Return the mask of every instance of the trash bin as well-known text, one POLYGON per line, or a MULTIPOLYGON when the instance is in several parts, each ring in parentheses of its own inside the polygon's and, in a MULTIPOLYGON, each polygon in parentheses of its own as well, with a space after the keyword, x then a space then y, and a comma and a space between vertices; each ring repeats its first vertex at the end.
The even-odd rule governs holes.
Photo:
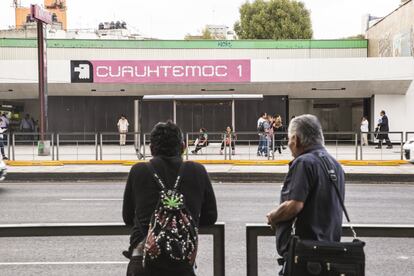
POLYGON ((50 140, 46 140, 44 141, 38 141, 38 155, 41 156, 49 156, 50 154, 50 149, 51 145, 50 140))

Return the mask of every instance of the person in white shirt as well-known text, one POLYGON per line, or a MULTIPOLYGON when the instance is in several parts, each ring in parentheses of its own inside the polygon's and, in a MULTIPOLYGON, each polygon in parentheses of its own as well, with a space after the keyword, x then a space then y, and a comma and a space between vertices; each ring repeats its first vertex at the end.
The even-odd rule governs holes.
POLYGON ((128 131, 128 127, 129 125, 128 120, 127 120, 125 115, 121 115, 121 117, 118 122, 117 124, 119 133, 120 133, 120 144, 121 146, 126 144, 126 134, 128 131))
POLYGON ((369 132, 369 123, 366 117, 364 116, 362 119, 360 128, 361 132, 361 142, 362 146, 364 146, 368 145, 368 133, 366 132, 369 132))

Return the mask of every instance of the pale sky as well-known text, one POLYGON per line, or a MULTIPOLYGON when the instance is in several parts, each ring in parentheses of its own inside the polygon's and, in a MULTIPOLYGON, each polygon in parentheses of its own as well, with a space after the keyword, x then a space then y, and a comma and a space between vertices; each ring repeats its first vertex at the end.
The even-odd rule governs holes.
MULTIPOLYGON (((127 23, 129 29, 136 30, 144 36, 162 39, 183 39, 187 33, 198 34, 206 24, 223 24, 232 28, 234 23, 239 17, 239 7, 247 0, 121 0, 67 0, 68 12, 68 29, 76 29, 97 28, 99 22, 123 20, 127 23)), ((315 39, 330 39, 347 37, 361 33, 362 15, 369 13, 376 16, 384 16, 398 7, 400 0, 302 0, 307 8, 311 10, 311 15, 315 39)), ((0 0, 0 29, 6 29, 14 24, 14 11, 11 7, 13 0, 0 0)), ((27 6, 31 3, 43 4, 43 0, 21 0, 22 4, 27 6)))

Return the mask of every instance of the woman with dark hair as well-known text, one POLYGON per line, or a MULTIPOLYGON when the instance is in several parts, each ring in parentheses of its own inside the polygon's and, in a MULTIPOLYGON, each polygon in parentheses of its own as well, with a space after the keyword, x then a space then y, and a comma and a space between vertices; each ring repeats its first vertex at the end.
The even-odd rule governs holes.
POLYGON ((232 151, 232 155, 235 155, 235 142, 237 138, 231 126, 227 126, 226 130, 223 136, 223 140, 221 144, 220 154, 223 154, 223 150, 225 146, 231 146, 232 151))
MULTIPOLYGON (((190 161, 184 162, 181 156, 184 149, 183 135, 179 127, 171 122, 157 124, 151 132, 150 147, 153 158, 149 162, 135 164, 130 171, 125 189, 122 214, 126 225, 132 227, 129 250, 123 253, 130 260, 127 270, 127 276, 149 276, 172 275, 195 276, 194 265, 196 251, 191 256, 191 260, 187 259, 179 261, 170 257, 165 250, 169 250, 165 243, 153 238, 155 226, 149 229, 151 218, 159 218, 157 211, 160 207, 159 203, 165 191, 170 192, 179 192, 183 197, 183 206, 182 210, 188 211, 196 227, 212 225, 216 222, 217 216, 216 200, 210 179, 203 165, 190 161), (159 254, 155 258, 150 254, 155 254, 150 246, 154 246, 154 242, 159 254)), ((177 220, 165 221, 166 231, 175 227, 182 221, 177 220)), ((183 246, 190 242, 182 240, 183 246)))
POLYGON ((195 149, 192 151, 190 151, 194 154, 197 154, 199 150, 204 147, 207 147, 209 143, 208 141, 208 137, 207 130, 204 128, 200 128, 199 132, 200 132, 199 136, 196 140, 194 144, 195 145, 195 149))
POLYGON ((287 130, 285 126, 284 126, 282 122, 282 118, 279 114, 275 114, 277 115, 274 115, 274 121, 273 128, 274 136, 275 142, 274 140, 275 146, 274 152, 278 151, 280 155, 282 153, 282 149, 285 149, 282 143, 282 141, 286 138, 286 134, 285 133, 287 130))

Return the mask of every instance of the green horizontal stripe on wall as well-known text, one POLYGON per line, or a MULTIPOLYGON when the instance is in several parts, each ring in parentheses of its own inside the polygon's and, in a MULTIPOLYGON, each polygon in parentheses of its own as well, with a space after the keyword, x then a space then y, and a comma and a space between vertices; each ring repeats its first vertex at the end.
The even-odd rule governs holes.
MULTIPOLYGON (((192 40, 188 41, 184 40, 98 40, 70 39, 49 39, 47 42, 47 47, 52 48, 105 48, 128 49, 332 49, 367 48, 368 44, 368 40, 227 40, 223 41, 217 40, 192 40)), ((0 47, 27 47, 32 48, 36 47, 37 43, 35 39, 0 38, 0 47)))

